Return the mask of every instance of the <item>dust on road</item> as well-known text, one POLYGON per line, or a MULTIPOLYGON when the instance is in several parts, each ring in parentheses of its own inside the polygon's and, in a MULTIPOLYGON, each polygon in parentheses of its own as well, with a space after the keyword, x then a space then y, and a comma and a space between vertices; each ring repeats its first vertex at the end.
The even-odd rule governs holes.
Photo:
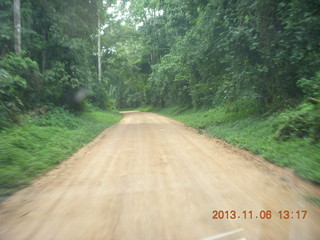
POLYGON ((119 124, 104 131, 101 135, 56 168, 34 182, 30 187, 18 192, 1 204, 0 217, 0 239, 7 240, 34 239, 45 240, 54 239, 58 240, 129 239, 223 239, 320 239, 320 216, 319 209, 305 200, 304 195, 308 193, 319 195, 319 188, 303 181, 294 175, 288 170, 277 167, 251 154, 214 139, 201 135, 177 122, 152 113, 126 112, 124 118, 119 124), (214 210, 232 211, 237 214, 235 219, 226 219, 226 214, 220 219, 212 219, 214 210), (278 211, 290 210, 290 219, 280 219, 278 211), (265 211, 271 211, 272 219, 259 219, 264 216, 265 211), (296 211, 307 210, 305 219, 296 211), (246 210, 247 219, 243 218, 246 210))

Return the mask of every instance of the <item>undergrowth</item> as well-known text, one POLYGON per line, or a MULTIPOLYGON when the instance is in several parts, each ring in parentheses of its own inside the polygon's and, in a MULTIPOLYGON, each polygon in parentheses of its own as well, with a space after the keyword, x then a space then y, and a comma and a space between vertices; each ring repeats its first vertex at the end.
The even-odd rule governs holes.
POLYGON ((44 171, 51 168, 97 136, 102 130, 115 123, 121 119, 121 115, 114 112, 105 112, 93 111, 75 115, 61 108, 55 108, 43 115, 30 119, 25 119, 24 123, 7 129, 0 132, 0 197, 3 197, 24 186, 28 185, 33 178, 44 171))

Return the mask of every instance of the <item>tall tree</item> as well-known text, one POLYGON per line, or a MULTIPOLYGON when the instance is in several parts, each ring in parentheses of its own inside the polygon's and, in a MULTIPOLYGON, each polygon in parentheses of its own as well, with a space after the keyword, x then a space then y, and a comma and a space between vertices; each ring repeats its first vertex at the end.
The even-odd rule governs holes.
POLYGON ((20 0, 13 0, 14 21, 14 49, 16 54, 19 54, 21 50, 21 24, 20 7, 20 0))
POLYGON ((101 21, 100 12, 98 8, 98 79, 100 83, 102 79, 101 60, 101 21))
MULTIPOLYGON (((98 37, 97 44, 98 50, 97 48, 98 60, 98 81, 100 82, 102 81, 102 77, 101 60, 102 55, 101 48, 101 16, 101 12, 103 12, 103 2, 100 0, 98 0, 97 5, 97 9, 98 27, 97 31, 98 37)), ((106 3, 107 5, 107 0, 106 3)))

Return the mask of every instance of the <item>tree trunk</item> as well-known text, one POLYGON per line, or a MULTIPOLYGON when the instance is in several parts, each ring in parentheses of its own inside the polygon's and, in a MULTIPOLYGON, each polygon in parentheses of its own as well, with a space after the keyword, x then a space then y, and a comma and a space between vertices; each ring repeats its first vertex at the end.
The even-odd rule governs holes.
POLYGON ((42 50, 42 57, 41 70, 43 74, 46 68, 46 60, 47 52, 46 48, 42 50))
POLYGON ((102 79, 101 64, 101 23, 99 9, 98 10, 98 79, 100 83, 102 79))
POLYGON ((14 21, 14 50, 16 54, 19 54, 21 50, 21 25, 20 8, 20 0, 13 0, 14 21))

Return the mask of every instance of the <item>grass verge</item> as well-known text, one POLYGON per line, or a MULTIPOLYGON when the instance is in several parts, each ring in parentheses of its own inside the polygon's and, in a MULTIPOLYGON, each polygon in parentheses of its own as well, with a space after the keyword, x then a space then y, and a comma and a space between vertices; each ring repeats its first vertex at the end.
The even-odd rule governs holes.
POLYGON ((28 185, 32 179, 44 171, 51 168, 69 156, 78 149, 96 137, 104 129, 119 121, 122 117, 119 113, 113 112, 103 112, 95 111, 82 113, 81 115, 72 114, 62 109, 57 108, 48 112, 44 115, 31 119, 26 120, 24 124, 15 126, 0 132, 0 198, 4 198, 18 189, 28 185))
POLYGON ((318 197, 313 196, 311 195, 307 195, 306 198, 308 201, 318 206, 319 208, 320 206, 320 198, 318 197))
POLYGON ((226 107, 219 107, 212 109, 201 110, 191 109, 182 109, 178 107, 169 107, 171 108, 153 109, 152 111, 182 122, 189 126, 198 129, 200 133, 204 130, 208 134, 214 137, 222 139, 227 142, 248 150, 262 156, 266 159, 280 166, 285 166, 294 169, 297 174, 305 179, 318 183, 320 183, 320 142, 315 143, 309 138, 293 138, 285 141, 277 140, 276 136, 279 128, 286 120, 291 115, 296 113, 296 109, 289 110, 272 116, 255 116, 251 113, 246 111, 236 112, 229 111, 226 107))

